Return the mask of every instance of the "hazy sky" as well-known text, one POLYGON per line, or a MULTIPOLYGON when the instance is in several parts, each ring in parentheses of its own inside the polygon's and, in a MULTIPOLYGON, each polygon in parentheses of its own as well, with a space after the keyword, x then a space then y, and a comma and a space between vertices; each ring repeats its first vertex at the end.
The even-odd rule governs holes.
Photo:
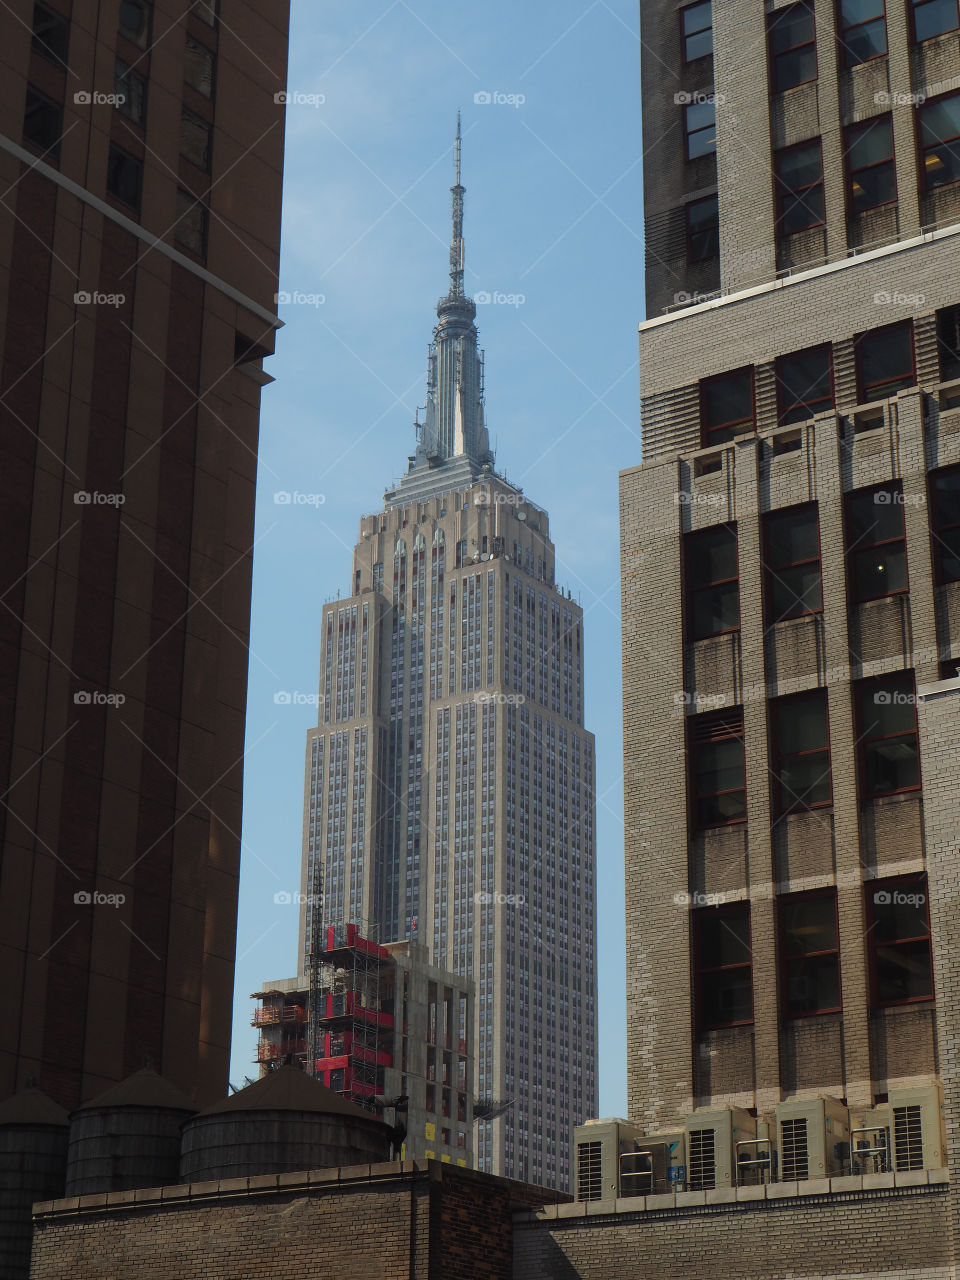
POLYGON ((499 469, 549 511, 557 553, 557 582, 573 590, 585 611, 586 726, 597 735, 601 1115, 625 1114, 623 858, 617 472, 640 461, 636 325, 643 318, 639 47, 637 1, 493 0, 467 7, 438 0, 375 0, 346 6, 294 0, 288 92, 304 99, 288 105, 281 290, 304 299, 281 305, 277 355, 265 363, 277 381, 263 393, 247 737, 243 848, 232 1081, 255 1075, 251 993, 263 982, 296 972, 297 907, 274 904, 274 893, 299 889, 305 732, 317 716, 309 703, 276 704, 275 693, 317 694, 321 605, 350 589, 351 554, 360 515, 380 508, 384 488, 406 469, 416 405, 424 403, 426 358, 438 298, 447 291, 452 145, 457 108, 463 109, 463 180, 466 187, 466 290, 500 299, 478 307, 478 325, 486 354, 487 419, 499 469), (314 505, 274 502, 280 490, 323 495, 314 505))

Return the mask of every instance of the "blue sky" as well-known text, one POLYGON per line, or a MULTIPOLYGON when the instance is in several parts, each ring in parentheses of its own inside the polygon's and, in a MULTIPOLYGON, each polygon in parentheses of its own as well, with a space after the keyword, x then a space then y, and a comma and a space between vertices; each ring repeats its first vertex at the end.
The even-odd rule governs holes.
POLYGON ((457 109, 462 108, 467 292, 513 297, 477 307, 487 362, 487 420, 500 469, 550 512, 559 582, 571 588, 585 609, 586 723, 597 737, 601 1115, 625 1114, 623 859, 617 472, 640 461, 636 326, 642 318, 642 208, 638 13, 635 0, 590 3, 492 0, 481 6, 453 6, 440 0, 380 0, 344 7, 294 0, 288 92, 324 101, 288 105, 281 290, 311 299, 282 305, 277 354, 266 365, 277 381, 263 395, 248 713, 242 867, 232 1081, 254 1074, 250 991, 296 970, 296 907, 274 904, 274 893, 299 888, 304 742, 316 708, 274 703, 275 692, 317 693, 321 605, 350 587, 351 553, 360 514, 379 509, 384 488, 405 469, 416 406, 424 400, 426 357, 438 299, 447 289, 452 141, 457 109), (278 490, 324 495, 315 505, 275 504, 278 490))

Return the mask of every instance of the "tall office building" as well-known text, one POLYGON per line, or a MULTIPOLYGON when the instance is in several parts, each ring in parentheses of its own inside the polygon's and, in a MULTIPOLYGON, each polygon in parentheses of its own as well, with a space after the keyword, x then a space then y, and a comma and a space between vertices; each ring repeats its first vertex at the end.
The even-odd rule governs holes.
POLYGON ((937 1129, 938 1066, 954 1054, 956 999, 930 899, 955 901, 957 740, 945 741, 960 646, 960 21, 956 0, 847 0, 759 5, 655 2, 643 7, 648 319, 639 327, 644 462, 621 475, 624 628, 629 1108, 646 1131, 676 1124, 696 1108, 736 1106, 768 1120, 782 1101, 824 1096, 849 1109, 850 1124, 899 1096, 892 1127, 897 1170, 916 1168, 908 1141, 915 1117, 937 1129), (925 759, 925 715, 937 704, 937 771, 925 759))
POLYGON ((232 1006, 252 541, 262 361, 274 343, 284 122, 288 0, 14 0, 4 8, 0 82, 0 353, 0 685, 0 955, 0 1097, 31 1080, 69 1109, 143 1066, 145 1059, 201 1104, 217 1101, 226 1090, 232 1006))
MULTIPOLYGON (((382 943, 411 938, 427 945, 433 964, 473 979, 476 988, 475 1077, 479 1097, 509 1104, 497 1120, 480 1122, 476 1145, 478 1168, 550 1186, 569 1185, 571 1128, 596 1110, 595 831, 594 739, 584 727, 582 610, 557 584, 547 513, 496 472, 484 421, 483 358, 478 346, 474 303, 463 290, 463 205, 458 136, 449 293, 440 301, 429 360, 425 419, 416 426, 416 450, 400 483, 386 492, 383 511, 363 517, 353 559, 351 595, 323 608, 318 725, 307 737, 302 892, 311 891, 315 859, 323 863, 323 926, 353 921, 376 930, 382 943)), ((311 921, 303 908, 299 955, 309 951, 311 921)))

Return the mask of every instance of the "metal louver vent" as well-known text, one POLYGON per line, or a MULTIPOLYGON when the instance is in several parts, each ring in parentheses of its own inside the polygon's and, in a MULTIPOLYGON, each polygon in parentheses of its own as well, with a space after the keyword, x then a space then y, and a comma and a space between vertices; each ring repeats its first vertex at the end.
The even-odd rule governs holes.
POLYGON ((784 1119, 781 1123, 781 1176, 784 1181, 806 1180, 809 1175, 808 1147, 807 1142, 807 1120, 802 1118, 784 1119))
POLYGON ((897 1171, 920 1169, 924 1168, 921 1122, 921 1108, 919 1104, 893 1108, 895 1167, 897 1171))
POLYGON ((711 1129, 691 1130, 689 1136, 689 1180, 688 1185, 690 1190, 700 1190, 713 1189, 716 1184, 715 1131, 711 1129))
POLYGON ((600 1141, 579 1144, 577 1152, 577 1200, 598 1200, 602 1198, 602 1145, 600 1141))

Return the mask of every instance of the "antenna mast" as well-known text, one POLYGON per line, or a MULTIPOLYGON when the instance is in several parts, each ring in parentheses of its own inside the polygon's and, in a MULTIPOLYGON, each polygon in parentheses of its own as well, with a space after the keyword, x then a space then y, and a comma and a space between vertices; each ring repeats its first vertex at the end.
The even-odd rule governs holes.
POLYGON ((453 232, 450 255, 451 297, 463 297, 464 269, 463 213, 464 188, 461 184, 461 118, 458 112, 455 146, 455 169, 456 181, 452 191, 453 232))

